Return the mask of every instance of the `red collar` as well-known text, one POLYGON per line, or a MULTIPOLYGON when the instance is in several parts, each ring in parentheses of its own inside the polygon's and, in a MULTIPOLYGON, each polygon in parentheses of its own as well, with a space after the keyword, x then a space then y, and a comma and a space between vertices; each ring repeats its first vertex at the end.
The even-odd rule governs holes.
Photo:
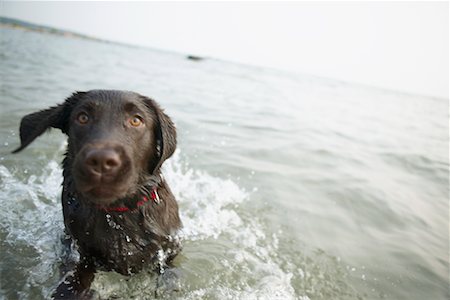
MULTIPOLYGON (((136 203, 136 208, 130 208, 126 206, 109 207, 101 206, 97 206, 97 208, 107 212, 126 212, 135 210, 138 207, 142 206, 147 202, 150 200, 147 196, 142 196, 141 200, 136 203)), ((161 201, 157 192, 157 188, 155 186, 150 193, 151 200, 157 204, 161 203, 159 202, 161 201)))

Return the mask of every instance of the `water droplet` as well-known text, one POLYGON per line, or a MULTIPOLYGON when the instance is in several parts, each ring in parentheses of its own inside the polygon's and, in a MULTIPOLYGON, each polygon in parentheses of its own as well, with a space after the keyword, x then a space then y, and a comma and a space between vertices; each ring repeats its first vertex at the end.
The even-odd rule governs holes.
POLYGON ((105 214, 106 220, 109 226, 114 229, 121 230, 122 230, 122 227, 112 220, 112 218, 110 214, 106 214, 106 216, 105 214))
POLYGON ((301 269, 298 270, 300 277, 300 278, 304 278, 305 276, 305 274, 303 270, 301 269))

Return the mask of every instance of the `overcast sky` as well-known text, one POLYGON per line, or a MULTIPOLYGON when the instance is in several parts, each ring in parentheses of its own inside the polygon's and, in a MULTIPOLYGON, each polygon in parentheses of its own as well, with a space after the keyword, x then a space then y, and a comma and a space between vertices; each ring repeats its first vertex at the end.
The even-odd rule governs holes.
POLYGON ((418 94, 448 98, 449 86, 449 8, 447 2, 302 2, 158 2, 8 2, 0 1, 0 15, 78 32, 111 40, 192 54, 202 55, 234 61, 289 70, 418 94))

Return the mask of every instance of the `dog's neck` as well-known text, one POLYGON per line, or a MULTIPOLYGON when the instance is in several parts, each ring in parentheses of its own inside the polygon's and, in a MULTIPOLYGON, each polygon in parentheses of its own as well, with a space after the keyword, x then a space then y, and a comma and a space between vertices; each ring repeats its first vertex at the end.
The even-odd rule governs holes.
POLYGON ((156 205, 160 204, 161 200, 158 194, 157 187, 153 187, 153 188, 150 193, 150 197, 146 195, 143 195, 140 200, 130 201, 125 199, 121 199, 120 202, 128 204, 129 205, 122 204, 124 205, 113 206, 115 205, 108 206, 104 206, 96 205, 97 209, 102 210, 106 212, 127 212, 135 210, 137 210, 139 207, 144 205, 150 201, 156 204, 156 205))
POLYGON ((159 205, 162 201, 158 193, 158 188, 161 187, 163 180, 162 173, 157 175, 147 176, 145 184, 141 184, 134 195, 118 199, 109 205, 97 205, 92 203, 81 194, 77 193, 75 188, 67 188, 67 186, 75 184, 71 181, 64 184, 66 192, 72 190, 76 192, 68 192, 69 205, 74 205, 79 206, 80 204, 89 206, 97 210, 107 212, 120 212, 120 213, 137 211, 139 207, 150 204, 159 205))

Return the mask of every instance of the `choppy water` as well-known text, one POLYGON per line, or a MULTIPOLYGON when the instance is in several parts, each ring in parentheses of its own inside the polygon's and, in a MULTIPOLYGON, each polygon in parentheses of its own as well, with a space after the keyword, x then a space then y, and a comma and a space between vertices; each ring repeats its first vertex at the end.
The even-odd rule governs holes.
MULTIPOLYGON (((18 125, 23 115, 60 102, 74 91, 104 88, 132 90, 156 98, 178 125, 179 149, 163 170, 180 204, 184 228, 184 251, 174 262, 181 273, 179 299, 448 299, 449 218, 448 100, 413 96, 267 69, 245 66, 214 60, 192 62, 180 55, 138 48, 1 28, 0 33, 1 110, 0 119, 0 228, 1 278, 0 299, 45 299, 57 283, 63 225, 59 200, 61 177, 60 163, 64 149, 64 136, 56 130, 42 137, 17 156, 8 153, 18 145, 18 125)), ((93 287, 104 297, 148 299, 154 296, 155 276, 144 272, 128 278, 112 273, 98 273, 93 287)))

